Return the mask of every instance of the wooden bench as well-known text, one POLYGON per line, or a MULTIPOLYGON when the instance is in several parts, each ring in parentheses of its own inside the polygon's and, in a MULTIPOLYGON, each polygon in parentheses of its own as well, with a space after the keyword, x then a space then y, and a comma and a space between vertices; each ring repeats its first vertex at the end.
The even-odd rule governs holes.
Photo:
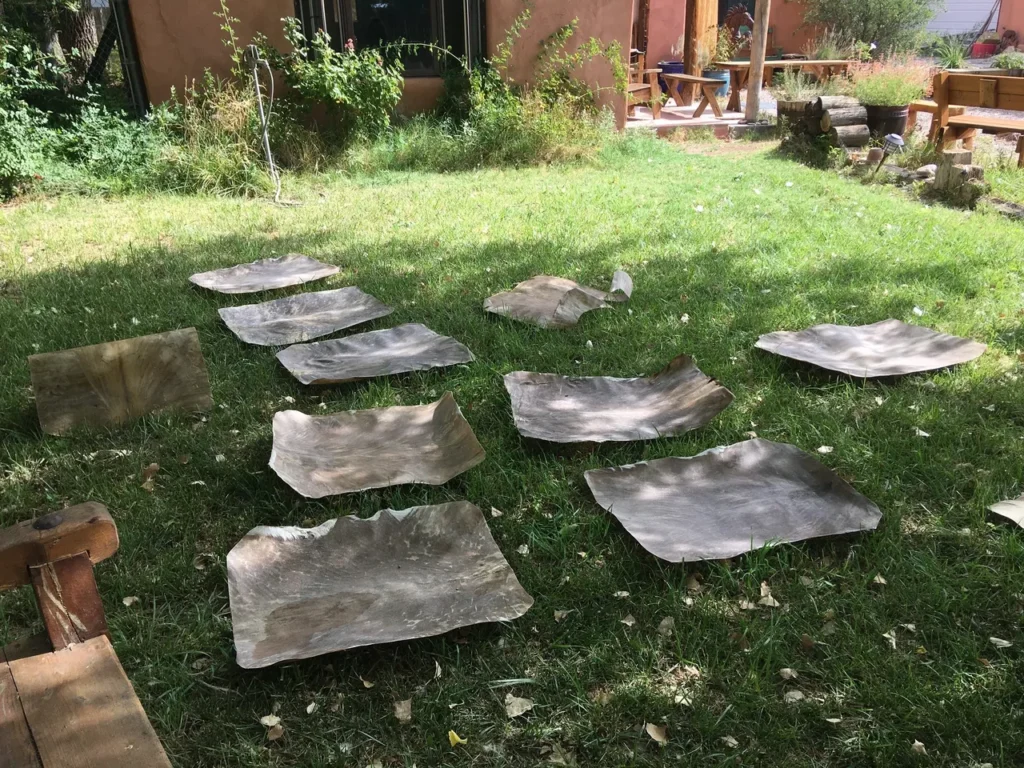
MULTIPOLYGON (((965 147, 970 147, 978 131, 994 134, 1024 133, 1024 120, 966 114, 952 115, 952 106, 977 107, 1013 111, 1024 111, 1024 77, 1006 77, 943 71, 934 78, 934 97, 937 107, 934 121, 938 124, 936 136, 938 144, 943 148, 950 148, 959 140, 963 140, 965 147)), ((1017 143, 1016 150, 1019 154, 1018 167, 1024 168, 1024 136, 1017 143)))
POLYGON ((46 630, 46 635, 11 643, 0 649, 0 768, 170 768, 170 763, 110 643, 104 612, 93 574, 93 565, 113 555, 119 546, 116 526, 104 506, 90 502, 0 530, 0 591, 32 585, 46 630))
MULTIPOLYGON (((910 103, 908 113, 907 130, 905 135, 910 136, 916 129, 918 113, 926 113, 932 115, 932 120, 929 132, 929 142, 936 143, 939 130, 938 122, 935 118, 939 107, 934 100, 918 100, 910 103)), ((950 116, 961 115, 966 112, 966 107, 950 105, 950 116)))
POLYGON ((668 73, 662 75, 668 86, 677 107, 684 105, 684 95, 681 88, 685 84, 694 84, 700 87, 702 98, 692 117, 699 118, 710 104, 715 116, 719 118, 723 118, 723 113, 718 101, 716 94, 717 89, 724 85, 722 81, 693 75, 668 73))
POLYGON ((632 116, 635 112, 635 106, 645 104, 650 106, 654 119, 659 119, 662 103, 662 93, 658 78, 663 70, 656 68, 645 68, 645 54, 634 50, 635 60, 630 64, 629 75, 629 82, 627 86, 627 115, 632 116))

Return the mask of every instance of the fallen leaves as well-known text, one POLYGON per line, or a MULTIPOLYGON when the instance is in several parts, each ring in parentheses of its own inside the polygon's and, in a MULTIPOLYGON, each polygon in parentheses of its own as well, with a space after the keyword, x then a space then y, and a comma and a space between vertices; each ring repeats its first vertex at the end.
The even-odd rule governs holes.
POLYGON ((318 704, 314 701, 309 703, 306 708, 307 715, 312 715, 318 708, 318 704))
POLYGON ((825 445, 821 445, 817 450, 818 453, 824 455, 831 454, 834 450, 834 446, 825 445))
POLYGON ((365 679, 361 676, 357 676, 365 689, 372 689, 376 684, 366 679, 365 679))
POLYGON ((284 728, 279 716, 272 714, 260 718, 260 723, 267 728, 266 737, 267 741, 275 741, 281 738, 284 733, 284 728))
POLYGON ((561 623, 568 616, 571 611, 556 610, 553 612, 553 616, 556 623, 561 623))
POLYGON ((466 744, 469 742, 465 739, 461 738, 454 730, 449 730, 448 735, 449 740, 451 747, 455 747, 459 745, 466 744))
POLYGON ((915 754, 925 756, 928 754, 925 746, 921 741, 915 740, 911 746, 911 751, 915 754))
POLYGON ((672 636, 675 626, 675 622, 674 617, 669 616, 662 619, 657 628, 657 631, 660 636, 667 639, 672 636))
POLYGON ((888 632, 883 634, 882 637, 886 639, 894 651, 897 647, 897 642, 895 630, 891 630, 888 632))
POLYGON ((403 724, 407 724, 411 722, 412 718, 412 702, 411 698, 406 700, 396 701, 394 704, 394 714, 397 720, 403 724))
POLYGON ((504 701, 506 714, 510 719, 519 717, 530 711, 534 708, 534 703, 531 699, 517 697, 507 692, 504 701))
POLYGON ((667 728, 665 726, 661 726, 651 723, 645 723, 645 729, 650 738, 663 747, 668 744, 667 728))
POLYGON ((122 599, 123 606, 130 607, 140 602, 140 598, 136 596, 127 596, 122 599))
POLYGON ((619 621, 627 627, 633 627, 636 623, 636 619, 630 614, 624 618, 619 621))
POLYGON ((798 678, 798 673, 795 669, 789 668, 783 668, 779 670, 779 676, 784 680, 793 680, 798 678))
POLYGON ((148 492, 152 493, 155 489, 155 477, 160 470, 160 465, 157 463, 150 463, 142 472, 142 479, 143 481, 141 487, 148 492))
POLYGON ((798 703, 803 701, 807 698, 800 690, 790 690, 785 693, 783 698, 785 703, 790 704, 798 703))
POLYGON ((1003 649, 1012 647, 1013 643, 1009 641, 996 637, 990 637, 989 641, 995 648, 999 649, 1003 649))
POLYGON ((720 739, 724 745, 730 748, 734 749, 739 747, 739 742, 733 736, 729 735, 730 736, 725 736, 720 739))

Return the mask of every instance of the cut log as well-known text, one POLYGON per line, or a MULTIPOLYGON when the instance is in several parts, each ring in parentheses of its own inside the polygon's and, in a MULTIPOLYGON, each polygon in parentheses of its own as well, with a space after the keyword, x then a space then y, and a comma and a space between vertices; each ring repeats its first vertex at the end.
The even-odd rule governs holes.
POLYGON ((859 107, 840 108, 825 110, 820 117, 820 127, 822 132, 827 132, 833 127, 867 124, 867 109, 859 105, 859 107))
POLYGON ((845 147, 862 147, 867 145, 871 139, 870 131, 866 125, 853 125, 847 126, 833 127, 829 132, 833 145, 845 147))
POLYGON ((828 110, 855 107, 860 106, 860 102, 856 98, 845 96, 821 96, 814 103, 814 108, 818 113, 828 110))

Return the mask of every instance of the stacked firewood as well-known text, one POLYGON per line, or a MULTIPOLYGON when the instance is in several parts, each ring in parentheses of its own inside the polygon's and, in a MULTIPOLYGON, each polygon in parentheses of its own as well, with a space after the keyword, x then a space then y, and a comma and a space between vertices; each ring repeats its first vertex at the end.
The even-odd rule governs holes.
POLYGON ((848 148, 864 147, 869 143, 870 133, 867 123, 867 110, 855 98, 843 96, 823 96, 807 103, 802 117, 790 120, 790 129, 794 135, 804 134, 813 137, 827 135, 834 146, 848 148))

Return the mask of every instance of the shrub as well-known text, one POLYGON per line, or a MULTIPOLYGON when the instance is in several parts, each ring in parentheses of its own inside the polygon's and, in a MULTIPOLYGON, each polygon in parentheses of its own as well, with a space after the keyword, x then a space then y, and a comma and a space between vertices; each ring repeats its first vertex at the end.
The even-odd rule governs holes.
POLYGON ((874 43, 882 53, 903 52, 917 49, 928 22, 941 4, 940 0, 808 0, 806 20, 810 23, 828 26, 845 39, 874 43))
POLYGON ((776 100, 787 101, 811 101, 821 96, 839 94, 843 89, 843 84, 836 79, 822 81, 807 73, 794 69, 786 68, 775 75, 770 91, 776 100))
POLYGON ((929 66, 921 62, 909 59, 889 58, 856 67, 851 70, 855 97, 864 104, 872 106, 904 106, 926 95, 930 80, 931 70, 929 66))
POLYGON ((1024 69, 1024 52, 1014 51, 1007 51, 994 57, 992 61, 992 67, 1002 69, 1024 69))
POLYGON ((154 123, 169 139, 154 162, 152 184, 169 191, 243 195, 251 196, 269 191, 271 185, 263 155, 260 124, 254 95, 234 82, 217 80, 208 71, 200 86, 193 85, 186 89, 181 100, 172 99, 154 113, 154 123))
POLYGON ((849 37, 833 27, 827 27, 803 47, 803 51, 808 58, 822 60, 842 60, 851 59, 857 61, 870 60, 870 44, 849 37))
POLYGON ((290 49, 287 53, 278 52, 262 37, 258 43, 264 50, 272 66, 281 73, 290 90, 290 98, 297 98, 309 111, 321 106, 328 110, 327 125, 336 141, 343 145, 356 137, 373 138, 381 135, 390 127, 392 115, 402 94, 402 65, 397 46, 378 51, 373 49, 336 51, 331 46, 329 37, 319 30, 309 42, 303 35, 300 22, 292 17, 283 21, 290 49))
POLYGON ((964 44, 959 37, 954 36, 944 38, 934 47, 934 56, 938 59, 938 63, 945 69, 959 69, 965 67, 967 61, 967 57, 964 44))

